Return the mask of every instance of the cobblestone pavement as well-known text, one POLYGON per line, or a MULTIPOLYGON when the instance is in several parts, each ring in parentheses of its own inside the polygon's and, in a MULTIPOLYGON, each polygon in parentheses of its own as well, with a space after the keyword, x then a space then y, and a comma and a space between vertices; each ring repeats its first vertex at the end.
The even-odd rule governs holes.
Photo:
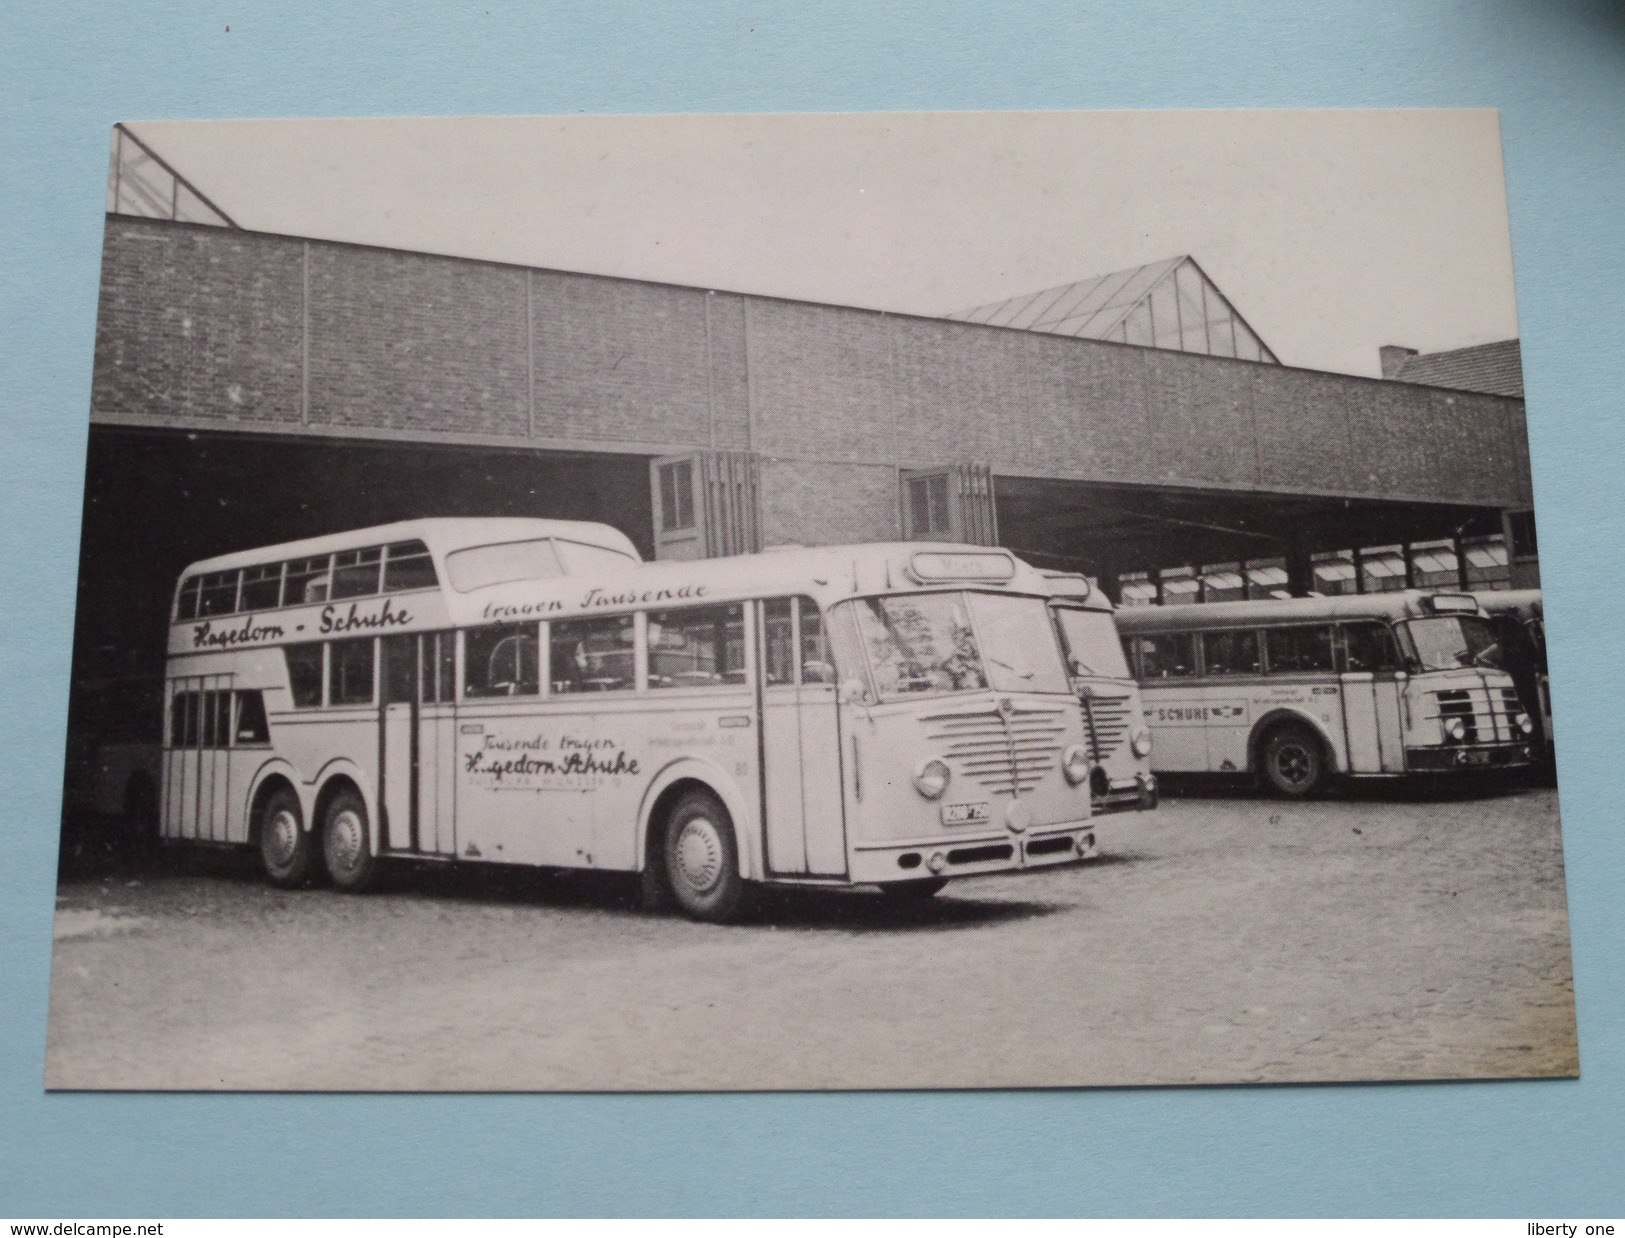
POLYGON ((717 927, 636 912, 631 882, 595 876, 436 869, 400 872, 372 896, 264 888, 241 857, 171 856, 137 874, 64 884, 58 906, 47 1063, 47 1084, 56 1088, 549 1090, 1098 1085, 1509 1077, 1576 1074, 1578 1066, 1556 792, 1521 789, 1469 799, 1351 797, 1298 805, 1221 793, 1165 801, 1158 811, 1102 821, 1103 861, 1046 873, 956 882, 929 904, 903 907, 870 893, 773 894, 744 925, 717 927))

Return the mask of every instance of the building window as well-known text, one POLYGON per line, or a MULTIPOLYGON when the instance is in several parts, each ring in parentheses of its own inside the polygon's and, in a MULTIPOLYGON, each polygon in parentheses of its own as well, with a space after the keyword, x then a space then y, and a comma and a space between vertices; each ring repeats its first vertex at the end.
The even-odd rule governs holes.
POLYGON ((695 525, 693 461, 678 461, 661 465, 658 472, 661 497, 661 528, 667 532, 693 529, 695 525))
POLYGON ((907 478, 907 493, 910 536, 916 538, 951 536, 948 478, 947 474, 907 478))

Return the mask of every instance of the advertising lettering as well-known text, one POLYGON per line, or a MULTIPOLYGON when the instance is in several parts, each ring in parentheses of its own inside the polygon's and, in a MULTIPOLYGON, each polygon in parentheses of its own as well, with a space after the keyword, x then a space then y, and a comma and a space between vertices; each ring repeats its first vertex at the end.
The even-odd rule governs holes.
POLYGON ((556 740, 541 734, 523 737, 485 734, 480 747, 463 752, 463 774, 493 789, 558 790, 589 790, 608 780, 639 775, 641 765, 618 741, 607 738, 587 738, 565 734, 556 740))
POLYGON ((559 599, 536 603, 502 604, 488 603, 482 613, 485 619, 499 622, 531 618, 560 613, 635 606, 666 602, 702 599, 709 593, 709 586, 690 584, 670 588, 609 592, 593 586, 574 607, 559 599))
POLYGON ((1203 725, 1209 723, 1234 724, 1246 722, 1247 708, 1245 703, 1225 702, 1209 704, 1186 704, 1158 707, 1149 711, 1153 724, 1169 726, 1192 725, 1203 725))

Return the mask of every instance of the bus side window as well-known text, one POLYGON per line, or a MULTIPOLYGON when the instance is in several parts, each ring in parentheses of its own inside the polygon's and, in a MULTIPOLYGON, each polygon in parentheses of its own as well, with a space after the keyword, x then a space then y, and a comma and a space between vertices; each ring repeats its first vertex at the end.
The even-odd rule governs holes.
POLYGON ((236 692, 236 726, 233 739, 236 745, 257 745, 269 743, 269 728, 261 690, 236 692))
POLYGON ((812 598, 802 595, 796 599, 800 637, 800 670, 802 683, 837 684, 838 676, 818 605, 812 598))
POLYGON ((319 643, 286 645, 283 650, 287 666, 293 703, 297 707, 321 706, 322 702, 323 662, 323 645, 319 643))
POLYGON ((635 687, 635 627, 631 614, 581 620, 556 621, 549 624, 549 672, 552 691, 556 693, 627 690, 635 687))
POLYGON ((1140 643, 1145 679, 1157 679, 1190 677, 1197 674, 1196 639, 1193 633, 1166 633, 1151 637, 1142 637, 1140 643))
POLYGON ((369 637, 332 642, 329 663, 328 703, 332 705, 351 704, 370 704, 374 698, 374 639, 369 637))
POLYGON ((1266 647, 1270 673, 1331 672, 1334 668, 1332 649, 1332 629, 1328 626, 1296 626, 1269 629, 1266 634, 1266 647))
POLYGON ((194 748, 198 746, 199 693, 195 691, 176 692, 171 700, 170 748, 194 748))
POLYGON ((230 744, 232 695, 229 691, 205 691, 202 696, 200 747, 205 748, 225 748, 230 744))
POLYGON ((415 540, 388 545, 383 572, 383 592, 389 592, 434 587, 438 584, 431 556, 423 542, 415 540))
POLYGON ((656 612, 648 616, 648 683, 651 688, 692 687, 744 683, 745 673, 743 630, 743 605, 737 604, 656 612))
POLYGON ((274 609, 279 605, 282 583, 282 563, 272 565, 247 568, 243 571, 240 606, 243 611, 274 609))
POLYGON ((467 630, 465 634, 465 695, 471 697, 538 695, 540 690, 538 628, 534 623, 518 626, 509 625, 467 630))
POLYGON ((192 577, 184 581, 179 592, 176 607, 176 620, 191 620, 198 616, 200 603, 199 596, 200 578, 192 577))
POLYGON ((1398 670, 1402 665, 1398 649, 1392 633, 1386 624, 1378 622, 1346 623, 1342 628, 1344 660, 1343 669, 1348 672, 1373 672, 1398 670))
POLYGON ((206 575, 201 578, 199 617, 230 614, 237 610, 239 571, 233 570, 206 575))
POLYGON ((1210 631, 1203 636, 1204 671, 1210 675, 1244 674, 1253 675, 1260 673, 1262 667, 1257 632, 1253 630, 1210 631))
POLYGON ((328 599, 330 562, 328 555, 289 561, 285 566, 282 600, 283 607, 322 602, 328 599))
POLYGON ((793 603, 791 598, 776 598, 764 601, 763 608, 766 657, 764 669, 766 686, 789 685, 795 683, 795 645, 793 603))
POLYGON ((379 592, 382 555, 381 546, 356 550, 336 552, 335 557, 330 598, 337 599, 372 595, 379 592))
POLYGON ((381 641, 383 704, 410 704, 418 699, 418 635, 407 634, 385 637, 381 641))

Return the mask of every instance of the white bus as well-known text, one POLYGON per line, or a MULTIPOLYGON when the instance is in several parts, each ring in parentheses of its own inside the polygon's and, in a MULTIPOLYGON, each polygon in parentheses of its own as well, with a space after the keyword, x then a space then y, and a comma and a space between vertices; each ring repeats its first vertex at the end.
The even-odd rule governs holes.
POLYGON ((289 886, 325 877, 344 890, 365 887, 383 856, 638 871, 652 902, 671 894, 688 914, 719 921, 735 913, 747 881, 834 886, 873 884, 905 896, 933 895, 949 877, 1046 867, 1093 855, 1085 733, 1037 573, 1003 550, 915 543, 781 551, 726 559, 640 564, 625 537, 599 525, 475 520, 423 520, 227 556, 193 565, 180 580, 169 649, 163 835, 254 846, 270 881, 289 886))
POLYGON ((1073 685, 1081 705, 1093 768, 1090 778, 1092 808, 1097 813, 1156 808, 1158 801, 1157 783, 1149 760, 1153 740, 1144 720, 1138 686, 1128 666, 1113 619, 1113 605, 1081 574, 1045 571, 1052 592, 1051 609, 1073 685))
POLYGON ((1393 777, 1411 774, 1527 765, 1532 759, 1534 723, 1522 706, 1511 677, 1500 667, 1495 631, 1468 594, 1395 593, 1138 608, 1119 610, 1116 620, 1138 679, 1154 740, 1153 765, 1158 772, 1252 772, 1283 796, 1309 796, 1335 775, 1393 777))

